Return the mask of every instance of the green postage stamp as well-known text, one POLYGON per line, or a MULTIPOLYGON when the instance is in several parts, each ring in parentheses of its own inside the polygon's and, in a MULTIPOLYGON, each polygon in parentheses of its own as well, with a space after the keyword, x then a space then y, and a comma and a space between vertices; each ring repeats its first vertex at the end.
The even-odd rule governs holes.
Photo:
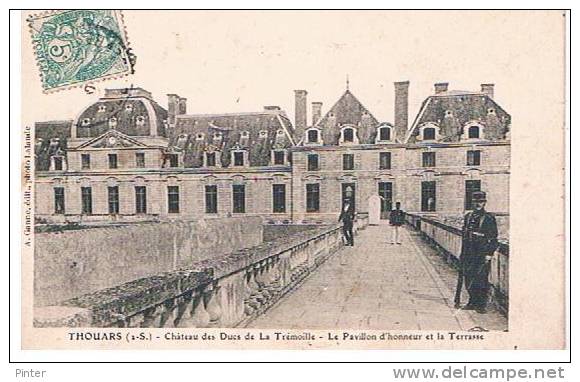
POLYGON ((29 17, 28 22, 41 79, 42 87, 45 92, 50 92, 111 78, 116 78, 132 73, 135 59, 130 50, 121 12, 114 10, 69 10, 67 11, 50 12, 29 17))

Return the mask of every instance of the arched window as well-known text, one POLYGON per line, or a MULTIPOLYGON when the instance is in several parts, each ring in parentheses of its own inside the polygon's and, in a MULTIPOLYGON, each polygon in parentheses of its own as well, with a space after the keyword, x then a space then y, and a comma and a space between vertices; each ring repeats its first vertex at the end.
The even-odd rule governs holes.
POLYGON ((430 127, 423 129, 423 140, 434 140, 436 135, 436 131, 435 128, 431 127, 430 127))
POLYGON ((390 141, 391 139, 391 128, 389 127, 381 127, 379 130, 379 140, 382 141, 390 141))
POLYGON ((307 139, 308 143, 317 143, 318 141, 318 131, 313 129, 311 130, 309 130, 307 134, 307 139))
POLYGON ((109 120, 109 127, 111 128, 115 128, 117 125, 117 118, 115 117, 111 117, 109 120))
POLYGON ((480 131, 479 126, 470 126, 468 129, 468 138, 471 139, 476 139, 480 138, 480 131))
POLYGON ((343 130, 343 141, 349 143, 354 141, 354 130, 351 128, 347 128, 343 130))

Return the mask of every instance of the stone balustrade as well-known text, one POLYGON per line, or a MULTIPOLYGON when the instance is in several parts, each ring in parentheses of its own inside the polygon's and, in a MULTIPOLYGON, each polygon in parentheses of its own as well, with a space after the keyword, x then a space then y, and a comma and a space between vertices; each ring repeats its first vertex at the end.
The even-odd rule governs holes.
MULTIPOLYGON (((341 229, 339 224, 324 226, 287 236, 246 249, 238 250, 226 255, 200 261, 190 269, 165 272, 155 276, 142 278, 111 288, 105 289, 65 301, 57 306, 35 308, 34 326, 39 327, 179 327, 230 327, 243 326, 264 312, 283 296, 300 285, 302 281, 330 256, 338 251, 343 245, 341 229)), ((368 216, 362 215, 357 218, 354 229, 355 233, 368 225, 368 216)))
MULTIPOLYGON (((438 249, 438 250, 446 259, 448 263, 457 266, 461 251, 462 235, 461 228, 439 221, 437 217, 406 213, 406 223, 420 233, 424 239, 438 249)), ((490 273, 489 281, 492 287, 492 299, 496 304, 504 313, 508 311, 509 299, 509 242, 506 240, 499 240, 499 245, 492 259, 490 273)))

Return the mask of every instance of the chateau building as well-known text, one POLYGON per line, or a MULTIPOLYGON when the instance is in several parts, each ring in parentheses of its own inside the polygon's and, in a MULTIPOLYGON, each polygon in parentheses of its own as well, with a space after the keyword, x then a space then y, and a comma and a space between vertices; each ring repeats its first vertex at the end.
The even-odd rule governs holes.
POLYGON ((104 96, 86 108, 73 120, 41 122, 35 124, 35 210, 37 221, 54 223, 183 219, 255 215, 277 221, 336 220, 344 198, 351 197, 358 213, 379 207, 383 219, 397 200, 406 211, 456 216, 471 208, 471 193, 480 190, 487 191, 489 211, 508 213, 510 115, 493 99, 493 84, 482 84, 480 91, 449 91, 446 83, 435 84, 435 92, 426 98, 410 126, 408 115, 409 82, 395 82, 395 122, 380 122, 348 88, 331 108, 323 115, 320 101, 311 104, 311 124, 308 120, 307 91, 296 89, 294 125, 279 106, 266 106, 259 112, 218 114, 187 114, 186 99, 169 93, 167 109, 159 105, 145 89, 107 89, 104 96))

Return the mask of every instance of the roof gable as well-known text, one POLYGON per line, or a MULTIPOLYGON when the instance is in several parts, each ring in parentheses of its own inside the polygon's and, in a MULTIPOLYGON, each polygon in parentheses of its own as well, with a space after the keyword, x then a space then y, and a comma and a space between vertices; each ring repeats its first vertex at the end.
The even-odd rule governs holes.
POLYGON ((147 145, 135 139, 116 130, 109 130, 100 136, 90 140, 78 146, 75 150, 84 149, 116 148, 141 148, 148 147, 147 145))
POLYGON ((356 126, 359 125, 363 117, 369 118, 374 125, 378 124, 377 120, 363 104, 358 99, 348 88, 327 113, 316 124, 317 127, 324 127, 330 124, 337 125, 351 124, 356 126))

